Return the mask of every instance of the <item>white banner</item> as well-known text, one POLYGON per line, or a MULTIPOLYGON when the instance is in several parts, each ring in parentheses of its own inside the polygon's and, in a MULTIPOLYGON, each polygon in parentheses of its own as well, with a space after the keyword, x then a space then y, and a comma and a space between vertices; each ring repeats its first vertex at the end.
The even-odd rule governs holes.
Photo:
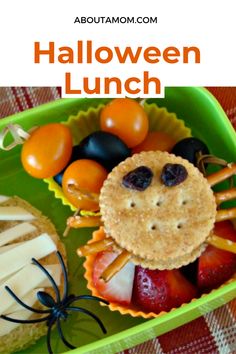
POLYGON ((0 86, 62 86, 63 97, 86 97, 91 95, 99 97, 129 96, 134 97, 146 97, 164 95, 164 86, 236 86, 235 4, 235 0, 204 0, 198 1, 180 0, 120 2, 108 1, 49 0, 51 1, 9 0, 1 3, 0 18, 0 86))

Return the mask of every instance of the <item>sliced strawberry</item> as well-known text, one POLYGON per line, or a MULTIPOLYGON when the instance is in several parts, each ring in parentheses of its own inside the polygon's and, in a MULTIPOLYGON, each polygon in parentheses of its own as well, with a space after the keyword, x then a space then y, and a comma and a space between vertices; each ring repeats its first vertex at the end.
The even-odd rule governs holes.
POLYGON ((113 302, 117 302, 124 305, 128 305, 131 301, 135 267, 133 263, 130 262, 113 277, 109 282, 105 283, 100 277, 103 272, 112 261, 117 257, 117 253, 104 251, 97 254, 94 264, 93 271, 93 281, 94 285, 102 296, 109 301, 113 302))
POLYGON ((236 242, 236 231, 231 221, 221 221, 223 222, 219 222, 215 223, 215 226, 213 232, 216 235, 226 239, 230 239, 231 241, 236 242))
POLYGON ((144 311, 158 313, 162 311, 169 311, 171 308, 178 307, 182 304, 188 302, 197 295, 197 291, 195 287, 181 274, 179 270, 164 270, 162 271, 145 269, 137 265, 135 272, 134 286, 132 300, 134 304, 144 311))
MULTIPOLYGON (((200 290, 205 291, 209 291, 219 286, 232 277, 232 276, 236 271, 236 255, 232 253, 227 251, 221 250, 213 246, 209 245, 203 253, 199 258, 198 263, 198 286, 200 290)), ((236 242, 236 232, 231 222, 229 221, 215 223, 214 234, 223 238, 236 242)))

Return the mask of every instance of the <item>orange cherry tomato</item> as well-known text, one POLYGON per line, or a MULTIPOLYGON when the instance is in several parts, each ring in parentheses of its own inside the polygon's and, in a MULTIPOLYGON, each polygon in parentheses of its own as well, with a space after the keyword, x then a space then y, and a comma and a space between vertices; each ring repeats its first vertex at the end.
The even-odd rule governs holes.
POLYGON ((117 136, 126 143, 127 147, 133 147, 141 143, 145 138, 147 134, 149 125, 148 118, 146 113, 141 105, 136 101, 131 99, 125 98, 118 98, 113 100, 105 106, 101 113, 100 122, 101 130, 112 133, 117 136))
POLYGON ((155 131, 157 132, 148 132, 147 136, 143 142, 137 146, 132 149, 132 153, 139 153, 143 151, 155 151, 157 150, 170 152, 175 144, 176 144, 176 141, 169 135, 163 132, 155 131))
POLYGON ((53 176, 60 172, 66 166, 69 161, 71 156, 73 143, 72 142, 72 136, 69 128, 62 124, 58 123, 52 123, 40 127, 33 131, 29 139, 24 143, 21 154, 21 159, 24 169, 32 176, 38 178, 48 178, 53 176))
POLYGON ((74 162, 68 166, 64 173, 62 180, 62 185, 63 191, 68 200, 75 206, 80 209, 93 210, 98 210, 99 207, 98 202, 91 200, 85 195, 85 197, 79 198, 73 191, 70 187, 71 184, 77 191, 81 191, 82 195, 84 193, 93 194, 99 194, 101 188, 103 183, 107 176, 107 172, 104 167, 92 160, 86 159, 82 159, 74 162))

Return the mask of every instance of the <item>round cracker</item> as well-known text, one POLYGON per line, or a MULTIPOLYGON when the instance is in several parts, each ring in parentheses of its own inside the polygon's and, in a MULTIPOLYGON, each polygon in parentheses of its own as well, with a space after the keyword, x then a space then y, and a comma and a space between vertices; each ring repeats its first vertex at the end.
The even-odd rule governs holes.
POLYGON ((100 208, 105 231, 109 235, 116 241, 117 245, 129 251, 135 257, 143 260, 142 264, 152 264, 159 269, 179 267, 192 261, 199 256, 199 250, 213 228, 216 215, 216 205, 213 193, 207 181, 198 169, 186 160, 166 152, 154 151, 156 152, 142 152, 127 159, 114 168, 103 185, 100 195, 100 208), (139 166, 147 166, 153 171, 153 177, 150 186, 143 191, 139 191, 127 188, 122 184, 122 180, 125 175, 139 166), (163 167, 168 163, 184 165, 188 173, 187 178, 180 184, 169 188, 163 184, 160 178, 163 167))

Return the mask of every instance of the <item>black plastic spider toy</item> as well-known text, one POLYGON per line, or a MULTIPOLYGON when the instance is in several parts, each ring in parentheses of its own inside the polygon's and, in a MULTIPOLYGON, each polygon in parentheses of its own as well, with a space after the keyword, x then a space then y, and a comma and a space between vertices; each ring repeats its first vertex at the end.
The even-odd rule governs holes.
POLYGON ((48 308, 44 310, 36 309, 29 306, 20 300, 9 287, 6 286, 5 288, 8 292, 20 305, 29 310, 35 313, 42 314, 48 314, 47 316, 36 319, 26 320, 21 320, 2 315, 0 317, 11 322, 20 323, 22 324, 27 323, 37 323, 47 321, 48 330, 47 335, 47 346, 49 354, 53 354, 51 346, 51 334, 52 326, 56 323, 57 328, 60 338, 65 345, 71 349, 75 349, 76 347, 69 343, 64 336, 61 325, 60 321, 61 319, 66 320, 69 314, 68 311, 74 311, 81 312, 90 316, 97 322, 104 334, 106 333, 106 329, 101 321, 98 317, 88 310, 80 307, 74 306, 69 306, 74 302, 78 300, 93 300, 109 304, 107 301, 101 298, 89 295, 83 295, 77 296, 68 294, 68 277, 65 265, 61 254, 57 251, 57 256, 59 260, 63 273, 64 283, 64 292, 61 300, 60 292, 56 283, 52 276, 50 274, 36 259, 32 258, 32 263, 39 267, 46 275, 50 281, 55 292, 56 300, 49 294, 43 291, 39 291, 37 294, 37 298, 41 304, 48 308))

